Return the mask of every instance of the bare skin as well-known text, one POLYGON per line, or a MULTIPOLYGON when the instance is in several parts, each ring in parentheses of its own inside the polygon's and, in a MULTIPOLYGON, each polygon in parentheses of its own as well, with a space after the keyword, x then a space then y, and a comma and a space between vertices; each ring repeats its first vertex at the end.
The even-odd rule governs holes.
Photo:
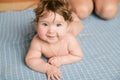
POLYGON ((115 17, 118 11, 118 0, 70 0, 73 12, 74 12, 80 17, 78 18, 84 19, 88 17, 92 12, 94 9, 96 13, 99 17, 100 17, 104 19, 111 19, 115 17))
POLYGON ((78 34, 82 31, 83 25, 81 21, 77 15, 73 12, 72 14, 73 20, 70 24, 69 22, 69 25, 68 32, 75 36, 75 37, 79 35, 78 34))
POLYGON ((111 19, 115 17, 118 11, 118 1, 116 0, 94 0, 95 4, 95 11, 97 15, 104 19, 111 19))
POLYGON ((93 4, 92 0, 70 0, 71 7, 73 11, 74 12, 75 12, 77 16, 81 19, 87 18, 89 16, 93 10, 93 4))
POLYGON ((68 64, 80 61, 82 58, 82 51, 78 42, 74 35, 70 32, 68 32, 70 28, 69 29, 71 23, 66 22, 62 16, 56 13, 55 15, 52 11, 47 17, 41 18, 39 20, 38 24, 36 25, 36 29, 37 33, 34 37, 32 41, 29 49, 25 59, 27 65, 32 69, 39 72, 46 73, 48 78, 48 80, 54 80, 56 78, 58 80, 60 80, 61 76, 61 71, 60 73, 59 67, 62 65, 68 64), (48 62, 46 62, 40 57, 43 55, 47 58, 48 58, 48 62))

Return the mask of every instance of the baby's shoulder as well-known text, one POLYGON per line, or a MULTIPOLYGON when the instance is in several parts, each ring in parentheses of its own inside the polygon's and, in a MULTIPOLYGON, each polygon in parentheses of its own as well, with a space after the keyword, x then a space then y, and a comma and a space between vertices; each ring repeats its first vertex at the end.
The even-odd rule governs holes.
POLYGON ((31 43, 31 44, 35 46, 35 45, 38 46, 42 45, 42 42, 38 36, 39 35, 35 35, 32 40, 31 43))
POLYGON ((39 37, 37 36, 39 35, 35 35, 32 40, 32 42, 39 43, 40 41, 39 37))

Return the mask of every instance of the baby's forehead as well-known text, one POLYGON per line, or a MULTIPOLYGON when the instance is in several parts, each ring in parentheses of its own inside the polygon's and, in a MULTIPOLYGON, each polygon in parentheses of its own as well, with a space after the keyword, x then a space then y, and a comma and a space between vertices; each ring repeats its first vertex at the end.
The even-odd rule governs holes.
POLYGON ((58 13, 50 12, 39 18, 40 22, 41 20, 44 21, 49 21, 60 22, 64 22, 65 21, 63 16, 59 15, 58 13))

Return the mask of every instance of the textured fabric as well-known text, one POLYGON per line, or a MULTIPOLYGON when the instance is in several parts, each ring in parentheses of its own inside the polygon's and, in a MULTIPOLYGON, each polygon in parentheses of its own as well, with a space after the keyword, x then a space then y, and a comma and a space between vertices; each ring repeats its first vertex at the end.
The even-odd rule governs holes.
MULTIPOLYGON (((103 20, 99 18, 93 14, 89 17, 83 21, 84 26, 82 31, 77 38, 81 46, 83 53, 84 57, 83 57, 82 61, 75 63, 67 65, 61 66, 60 68, 62 73, 62 77, 61 80, 120 80, 120 30, 120 5, 118 14, 115 19, 109 20, 103 20)), ((33 21, 35 16, 33 11, 32 9, 28 9, 20 12, 1 12, 0 15, 0 80, 47 80, 46 75, 42 73, 36 72, 27 67, 24 61, 25 56, 32 38, 34 34, 34 25, 32 21, 33 21)))

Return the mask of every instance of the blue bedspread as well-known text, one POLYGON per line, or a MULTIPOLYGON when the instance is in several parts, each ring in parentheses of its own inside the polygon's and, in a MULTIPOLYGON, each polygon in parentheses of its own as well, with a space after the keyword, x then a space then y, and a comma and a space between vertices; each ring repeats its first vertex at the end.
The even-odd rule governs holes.
MULTIPOLYGON (((103 20, 99 18, 93 14, 89 17, 83 21, 84 26, 82 31, 77 38, 78 39, 82 49, 84 57, 83 58, 80 62, 62 66, 60 68, 62 72, 62 76, 61 80, 120 80, 120 5, 119 7, 119 11, 115 19, 109 20, 103 20)), ((36 72, 32 70, 27 67, 24 61, 25 56, 30 44, 32 38, 34 34, 34 26, 33 22, 32 22, 35 16, 33 10, 31 9, 26 9, 28 10, 20 11, 4 12, 0 12, 0 80, 47 80, 46 75, 42 73, 36 72)))

